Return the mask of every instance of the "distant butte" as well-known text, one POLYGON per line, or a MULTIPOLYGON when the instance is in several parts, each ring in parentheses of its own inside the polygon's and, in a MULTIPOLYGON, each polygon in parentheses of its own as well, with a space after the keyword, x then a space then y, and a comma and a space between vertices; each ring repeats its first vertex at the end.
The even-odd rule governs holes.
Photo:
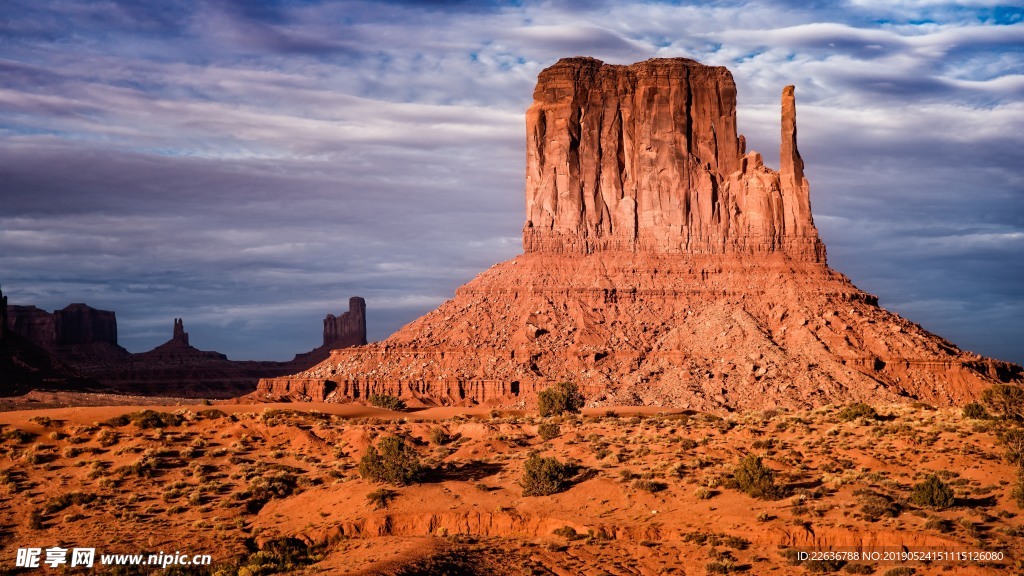
POLYGON ((82 390, 131 394, 217 398, 230 398, 253 392, 260 378, 287 374, 306 369, 326 359, 333 349, 366 344, 366 302, 360 297, 350 298, 348 311, 336 317, 330 314, 324 320, 323 344, 286 362, 262 361, 234 361, 217 352, 200 350, 192 346, 182 318, 174 318, 170 340, 149 351, 133 354, 118 345, 115 312, 95 309, 84 304, 73 304, 51 313, 33 306, 8 305, 6 296, 0 295, 0 396, 18 395, 31 390, 82 390))
POLYGON ((642 404, 712 410, 802 407, 857 401, 888 402, 913 399, 943 405, 966 403, 994 382, 1022 380, 1022 367, 972 354, 879 307, 876 297, 856 289, 846 277, 830 269, 812 217, 809 190, 798 148, 794 87, 782 90, 780 170, 769 169, 736 132, 736 88, 729 70, 684 59, 656 59, 627 66, 608 65, 591 58, 569 58, 541 72, 527 116, 526 221, 523 232, 524 254, 487 270, 457 290, 455 297, 382 342, 333 352, 327 361, 293 376, 261 380, 258 392, 264 399, 286 396, 342 402, 381 392, 441 404, 483 402, 511 406, 532 404, 538 390, 563 379, 581 384, 592 405, 642 404))

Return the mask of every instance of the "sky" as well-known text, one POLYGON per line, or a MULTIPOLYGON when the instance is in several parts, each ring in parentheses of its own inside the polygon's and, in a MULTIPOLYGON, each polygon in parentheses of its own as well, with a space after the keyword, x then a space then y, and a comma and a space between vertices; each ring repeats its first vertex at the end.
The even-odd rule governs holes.
POLYGON ((1024 9, 1000 2, 935 0, 820 2, 569 2, 147 1, 5 0, 0 16, 0 287, 12 302, 54 310, 76 301, 117 312, 120 343, 133 353, 150 349, 171 338, 173 318, 182 317, 193 346, 239 359, 286 359, 320 345, 323 316, 343 312, 353 294, 366 298, 369 339, 379 340, 454 295, 456 288, 490 266, 520 253, 524 219, 525 113, 539 72, 563 57, 586 55, 617 64, 678 55, 730 68, 737 84, 739 132, 777 168, 781 87, 796 84, 800 152, 805 162, 816 224, 828 248, 829 263, 887 307, 970 351, 1024 363, 1024 9))

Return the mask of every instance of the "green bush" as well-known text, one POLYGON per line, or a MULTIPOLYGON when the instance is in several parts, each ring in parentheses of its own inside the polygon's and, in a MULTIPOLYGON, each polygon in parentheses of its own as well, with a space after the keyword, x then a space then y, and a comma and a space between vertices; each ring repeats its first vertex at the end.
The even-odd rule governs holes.
POLYGON ((538 435, 544 440, 552 440, 560 435, 560 425, 556 422, 549 422, 545 421, 538 425, 538 435))
POLYGON ((775 475, 773 470, 763 464, 760 457, 753 455, 748 455, 742 459, 734 470, 733 476, 736 487, 754 498, 774 500, 784 496, 784 491, 775 484, 775 475))
POLYGON ((531 454, 524 464, 524 471, 520 483, 523 489, 523 496, 544 496, 554 494, 564 490, 569 486, 569 481, 576 472, 575 467, 570 464, 561 462, 553 457, 542 457, 536 454, 531 454))
POLYGON ((585 400, 577 385, 569 382, 561 382, 538 393, 538 409, 541 417, 558 415, 566 412, 573 413, 579 413, 584 405, 585 400))
POLYGON ((865 564, 854 564, 850 563, 852 564, 847 564, 843 567, 843 571, 850 574, 872 574, 876 571, 871 565, 865 564))
POLYGON ((871 406, 865 403, 856 403, 844 407, 838 414, 839 418, 844 421, 851 421, 861 418, 878 419, 878 412, 871 406))
POLYGON ((911 496, 911 501, 916 505, 936 509, 946 509, 953 505, 955 498, 953 490, 946 484, 941 479, 938 475, 932 474, 927 477, 924 481, 914 486, 911 496))
POLYGON ((76 492, 70 492, 47 499, 43 506, 43 514, 51 514, 60 511, 72 505, 82 505, 87 504, 95 500, 96 496, 92 494, 76 492))
POLYGON ((439 446, 449 444, 455 439, 448 431, 441 427, 430 429, 429 435, 431 442, 439 446))
POLYGON ((982 420, 987 419, 990 417, 988 413, 982 405, 976 402, 972 402, 965 405, 962 410, 963 417, 969 419, 977 419, 982 420))
POLYGON ((102 423, 107 426, 116 427, 124 426, 130 423, 134 423, 140 429, 161 428, 180 425, 184 420, 183 415, 163 412, 159 412, 152 410, 143 410, 129 413, 114 417, 102 423))
POLYGON ((371 445, 361 459, 358 466, 360 474, 364 479, 396 485, 407 485, 421 480, 424 472, 424 468, 413 448, 403 438, 392 435, 383 438, 376 447, 371 445))
POLYGON ((1006 454, 1007 461, 1012 464, 1024 467, 1024 429, 1013 429, 1000 433, 998 437, 1001 444, 1007 449, 1006 454))
POLYGON ((986 408, 989 413, 998 418, 1009 420, 1019 420, 1024 419, 1024 389, 1018 386, 1005 384, 996 384, 983 391, 979 403, 986 408))
POLYGON ((395 411, 401 411, 406 409, 406 404, 404 400, 394 396, 383 394, 371 394, 367 397, 367 401, 372 405, 379 408, 395 411))

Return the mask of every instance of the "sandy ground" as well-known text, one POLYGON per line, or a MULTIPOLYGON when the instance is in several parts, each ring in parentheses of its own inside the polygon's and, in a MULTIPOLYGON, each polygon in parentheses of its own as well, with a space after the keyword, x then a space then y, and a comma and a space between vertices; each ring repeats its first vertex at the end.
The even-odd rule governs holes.
POLYGON ((898 405, 878 408, 881 418, 840 419, 838 408, 719 416, 628 408, 600 409, 557 419, 559 435, 546 441, 537 434, 544 420, 529 412, 493 412, 489 409, 435 408, 396 413, 358 405, 295 404, 260 405, 106 406, 20 410, 0 414, 0 569, 12 569, 18 547, 95 546, 110 552, 177 550, 210 554, 231 573, 324 572, 342 574, 801 574, 838 566, 794 562, 798 551, 843 550, 978 552, 1002 555, 1003 561, 851 562, 879 575, 904 564, 918 574, 1003 574, 1020 572, 1024 542, 1024 516, 1009 494, 1016 475, 996 437, 1005 424, 964 419, 957 410, 898 405), (389 434, 404 437, 427 469, 421 483, 390 487, 363 479, 357 466, 368 447, 389 434), (533 452, 576 464, 577 470, 563 490, 550 496, 522 496, 523 465, 533 452), (762 455, 786 494, 778 499, 757 499, 731 486, 736 465, 746 454, 762 455), (939 511, 918 506, 909 501, 913 485, 935 472, 957 493, 954 506, 939 511), (380 489, 391 491, 384 508, 367 497, 380 489), (292 542, 292 552, 281 552, 281 542, 292 542))

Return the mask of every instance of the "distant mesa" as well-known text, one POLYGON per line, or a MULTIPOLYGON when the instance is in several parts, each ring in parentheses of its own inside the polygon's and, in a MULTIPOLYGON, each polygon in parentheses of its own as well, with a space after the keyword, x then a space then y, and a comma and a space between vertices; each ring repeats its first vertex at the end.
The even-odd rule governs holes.
POLYGON ((60 346, 101 343, 117 346, 117 329, 115 313, 111 311, 99 310, 82 303, 71 304, 63 309, 50 313, 33 306, 8 306, 4 303, 8 313, 6 320, 10 331, 46 349, 55 349, 60 346))
POLYGON ((34 306, 8 305, 6 295, 2 299, 3 321, 0 325, 0 368, 2 372, 0 395, 20 394, 32 389, 68 389, 151 395, 220 398, 229 398, 251 393, 260 378, 287 374, 306 369, 328 357, 331 350, 366 343, 365 302, 361 297, 350 298, 349 311, 337 317, 329 314, 324 324, 324 344, 287 362, 259 361, 232 361, 219 352, 201 350, 192 346, 182 318, 174 318, 170 340, 146 352, 131 354, 117 344, 117 326, 114 312, 95 309, 84 304, 73 304, 51 313, 34 306), (3 367, 9 365, 32 365, 28 370, 3 367))
POLYGON ((714 411, 809 406, 857 401, 890 402, 913 399, 940 405, 965 403, 995 382, 1021 382, 1022 367, 959 350, 955 345, 878 306, 877 298, 856 288, 846 277, 830 269, 811 212, 810 191, 797 145, 795 90, 791 85, 782 90, 779 171, 768 168, 737 132, 735 84, 729 70, 684 59, 655 59, 627 66, 609 65, 592 58, 567 58, 541 72, 526 119, 526 219, 523 230, 523 255, 488 269, 456 291, 456 296, 379 343, 333 351, 326 361, 290 376, 260 380, 257 398, 294 398, 346 402, 380 392, 437 404, 489 403, 506 406, 531 406, 537 391, 563 379, 582 385, 592 405, 655 405, 714 411))

